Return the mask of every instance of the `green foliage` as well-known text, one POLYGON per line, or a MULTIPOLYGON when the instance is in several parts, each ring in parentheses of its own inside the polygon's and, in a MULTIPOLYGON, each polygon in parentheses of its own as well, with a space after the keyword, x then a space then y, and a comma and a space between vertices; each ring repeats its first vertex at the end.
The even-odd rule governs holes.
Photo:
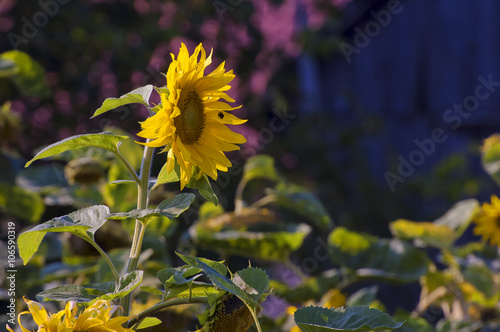
POLYGON ((163 216, 171 220, 179 216, 183 212, 189 208, 195 198, 195 195, 190 193, 183 193, 161 202, 156 209, 135 209, 129 212, 112 213, 106 218, 115 220, 132 219, 138 219, 147 224, 153 219, 163 216))
POLYGON ((101 107, 97 109, 92 117, 93 118, 104 113, 121 106, 134 103, 138 103, 143 105, 149 107, 149 100, 154 88, 152 85, 147 85, 136 89, 126 94, 125 94, 118 98, 109 98, 105 99, 101 107))
POLYGON ((494 179, 497 184, 500 184, 500 135, 496 134, 491 136, 486 140, 482 150, 482 163, 484 168, 489 175, 494 179))
POLYGON ((146 317, 138 326, 137 328, 138 330, 147 328, 151 327, 156 326, 162 323, 162 321, 155 317, 146 317))
POLYGON ((244 167, 244 171, 242 181, 248 182, 254 179, 261 178, 268 179, 274 181, 281 181, 281 177, 278 173, 276 169, 274 164, 274 160, 271 156, 263 155, 257 155, 248 159, 244 167))
POLYGON ((105 149, 117 154, 118 154, 119 143, 129 138, 126 136, 122 136, 116 135, 110 132, 105 132, 97 134, 85 134, 72 136, 46 147, 36 154, 31 160, 26 163, 25 167, 28 167, 32 162, 36 160, 53 156, 62 153, 66 151, 88 147, 96 147, 105 149))
POLYGON ((395 282, 413 282, 418 281, 421 276, 425 275, 429 261, 427 255, 405 242, 395 239, 386 240, 345 230, 341 228, 337 228, 329 235, 329 244, 332 251, 331 256, 332 260, 338 264, 356 270, 357 278, 364 278, 377 279, 395 282))
POLYGON ((42 66, 26 53, 18 50, 11 50, 0 54, 0 78, 4 77, 10 79, 19 91, 25 96, 46 97, 50 95, 51 93, 44 81, 45 71, 42 66))
POLYGON ((403 322, 396 322, 388 315, 376 309, 370 308, 367 306, 359 306, 344 308, 330 309, 319 307, 310 306, 298 309, 295 313, 295 321, 302 331, 307 332, 349 331, 383 330, 400 328, 403 322))
POLYGON ((79 237, 94 245, 94 233, 107 221, 106 217, 109 213, 109 207, 102 205, 82 209, 61 217, 54 218, 19 235, 18 239, 19 253, 25 264, 26 265, 30 259, 37 250, 46 233, 49 232, 68 232, 79 237))
MULTIPOLYGON (((200 170, 196 167, 193 167, 193 172, 192 177, 186 185, 189 188, 198 189, 200 195, 215 205, 218 205, 218 199, 213 190, 210 184, 208 177, 204 173, 200 178, 199 174, 200 170)), ((179 181, 180 177, 180 167, 176 164, 172 172, 168 173, 167 168, 167 164, 165 164, 160 171, 156 182, 152 188, 153 189, 162 184, 170 183, 179 181)))
POLYGON ((0 182, 0 209, 1 209, 14 217, 23 219, 31 222, 35 222, 39 221, 42 215, 45 210, 45 206, 42 198, 39 194, 20 187, 0 182))

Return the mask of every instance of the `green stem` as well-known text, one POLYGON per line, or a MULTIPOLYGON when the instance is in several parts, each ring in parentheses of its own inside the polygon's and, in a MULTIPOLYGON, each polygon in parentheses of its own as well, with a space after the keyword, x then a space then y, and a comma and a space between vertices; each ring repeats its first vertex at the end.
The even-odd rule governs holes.
MULTIPOLYGON (((137 209, 146 209, 148 205, 149 193, 149 181, 151 164, 154 148, 145 146, 138 186, 138 194, 137 209)), ((127 268, 127 273, 134 271, 137 267, 139 259, 146 226, 139 220, 136 220, 136 224, 129 258, 127 268)), ((124 315, 128 315, 130 310, 131 298, 131 293, 120 300, 124 311, 124 315)))
POLYGON ((164 302, 159 303, 150 308, 149 308, 142 312, 132 319, 127 322, 127 326, 130 327, 135 325, 139 323, 145 318, 156 312, 169 307, 183 304, 204 303, 208 303, 208 297, 193 297, 191 298, 180 298, 174 299, 164 302))
POLYGON ((117 155, 119 158, 123 163, 129 172, 135 182, 139 185, 140 181, 140 180, 136 173, 130 164, 127 160, 127 159, 123 157, 118 149, 117 150, 117 155))
POLYGON ((99 252, 106 262, 110 268, 113 274, 115 280, 115 284, 118 284, 119 282, 120 277, 116 269, 116 268, 108 256, 101 248, 96 242, 92 241, 93 242, 90 242, 95 249, 99 252))
POLYGON ((247 181, 243 179, 242 179, 238 185, 235 195, 235 207, 234 211, 235 215, 237 215, 241 214, 243 208, 243 204, 244 202, 242 198, 244 189, 247 183, 247 181))
POLYGON ((262 327, 261 329, 260 323, 257 316, 256 309, 251 308, 246 302, 242 300, 244 302, 248 309, 250 311, 256 325, 258 332, 262 332, 262 327))

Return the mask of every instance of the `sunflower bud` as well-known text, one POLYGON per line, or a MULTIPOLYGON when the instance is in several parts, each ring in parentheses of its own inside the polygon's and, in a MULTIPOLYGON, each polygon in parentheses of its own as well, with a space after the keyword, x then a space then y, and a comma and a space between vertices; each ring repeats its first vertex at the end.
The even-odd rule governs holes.
POLYGON ((64 170, 65 177, 70 185, 77 183, 83 185, 88 185, 96 183, 102 178, 104 178, 104 169, 102 165, 96 160, 89 157, 85 157, 77 159, 71 160, 66 166, 64 170))
POLYGON ((232 294, 229 294, 222 297, 219 304, 217 306, 217 310, 214 316, 214 319, 210 329, 211 332, 246 332, 254 323, 252 315, 244 303, 237 297, 232 294))

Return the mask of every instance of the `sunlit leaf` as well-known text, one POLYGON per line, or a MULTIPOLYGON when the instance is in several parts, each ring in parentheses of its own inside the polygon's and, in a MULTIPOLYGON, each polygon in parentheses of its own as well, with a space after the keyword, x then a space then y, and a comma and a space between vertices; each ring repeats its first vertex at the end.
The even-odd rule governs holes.
POLYGON ((398 328, 402 326, 403 322, 397 322, 390 316, 376 309, 370 308, 367 306, 358 306, 345 308, 329 309, 321 307, 316 307, 310 306, 298 309, 294 315, 296 324, 305 332, 351 331, 384 330, 398 328))
POLYGON ((242 289, 247 293, 257 302, 261 298, 262 294, 266 291, 269 284, 269 280, 267 275, 265 271, 258 268, 249 267, 242 270, 237 271, 232 280, 235 285, 242 289))
POLYGON ((0 54, 0 78, 4 77, 10 79, 21 93, 26 96, 41 97, 45 97, 51 94, 50 90, 44 81, 45 71, 42 66, 26 53, 18 50, 11 50, 0 54))
POLYGON ((500 134, 495 134, 485 139, 482 149, 482 163, 484 168, 489 175, 500 185, 500 134))
POLYGON ((279 181, 282 179, 276 170, 274 164, 274 160, 271 156, 265 155, 257 155, 248 159, 244 167, 244 171, 242 180, 247 182, 251 180, 259 178, 263 178, 275 181, 279 181))
POLYGON ((156 326, 162 323, 163 322, 159 319, 155 317, 147 317, 142 320, 142 321, 138 326, 137 328, 138 330, 143 329, 150 327, 156 326))
POLYGON ((85 134, 72 136, 50 145, 45 148, 36 154, 31 160, 26 163, 25 167, 28 167, 32 162, 36 160, 53 156, 61 153, 67 151, 91 146, 105 149, 115 153, 118 153, 118 147, 120 142, 129 138, 126 136, 120 136, 107 132, 96 134, 85 134))
POLYGON ((54 218, 27 231, 20 234, 18 238, 19 254, 25 265, 37 250, 42 240, 47 232, 68 232, 81 238, 91 243, 94 241, 94 233, 107 221, 106 217, 109 213, 109 208, 103 205, 99 205, 82 209, 61 217, 54 218))
POLYGON ((443 248, 449 248, 456 240, 455 232, 449 227, 443 224, 437 224, 430 222, 416 222, 400 219, 390 224, 390 228, 393 235, 402 239, 418 239, 428 246, 443 248))
POLYGON ((147 85, 136 89, 128 93, 117 98, 106 98, 100 108, 96 110, 92 118, 111 110, 121 106, 134 103, 138 103, 149 107, 149 100, 154 88, 152 85, 147 85))

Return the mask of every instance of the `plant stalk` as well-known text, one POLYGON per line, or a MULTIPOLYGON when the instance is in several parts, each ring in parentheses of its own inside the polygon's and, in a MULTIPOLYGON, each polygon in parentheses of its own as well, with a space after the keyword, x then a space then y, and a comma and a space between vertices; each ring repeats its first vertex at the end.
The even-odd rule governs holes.
POLYGON ((108 256, 102 249, 98 244, 93 241, 89 243, 93 244, 92 245, 101 255, 110 268, 113 274, 115 280, 115 284, 118 285, 120 277, 116 269, 116 268, 108 256))
MULTIPOLYGON (((149 185, 150 171, 154 148, 146 146, 144 150, 143 158, 138 185, 138 194, 137 209, 146 209, 148 205, 149 193, 149 185)), ((134 235, 127 267, 127 273, 134 271, 137 267, 139 259, 146 226, 139 220, 136 220, 134 235)), ((129 314, 131 301, 131 292, 128 295, 121 299, 121 304, 123 308, 125 316, 129 314)))

